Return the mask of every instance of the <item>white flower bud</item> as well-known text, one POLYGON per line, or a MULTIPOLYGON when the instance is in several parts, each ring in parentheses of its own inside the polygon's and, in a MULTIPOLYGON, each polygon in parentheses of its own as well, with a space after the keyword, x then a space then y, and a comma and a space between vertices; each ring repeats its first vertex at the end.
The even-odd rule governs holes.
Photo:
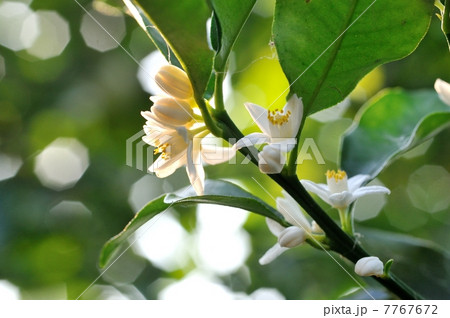
POLYGON ((370 257, 366 257, 359 259, 355 265, 355 273, 361 276, 382 276, 384 273, 384 266, 380 259, 378 257, 372 256, 370 257))
POLYGON ((193 113, 192 109, 189 104, 185 101, 178 99, 167 97, 161 97, 163 98, 151 99, 154 101, 154 105, 151 107, 151 111, 160 121, 177 126, 181 126, 186 124, 193 119, 193 113))
POLYGON ((259 163, 259 168, 262 173, 269 174, 273 174, 280 173, 283 169, 285 158, 283 154, 281 153, 280 149, 275 146, 270 145, 266 145, 263 149, 258 155, 259 163))
POLYGON ((312 223, 312 232, 317 233, 324 233, 323 229, 316 223, 317 222, 313 220, 312 223))
POLYGON ((283 247, 291 248, 299 245, 305 242, 306 238, 306 232, 302 229, 298 227, 294 226, 290 226, 282 231, 279 236, 278 239, 278 243, 283 247))
POLYGON ((440 99, 445 103, 450 106, 450 84, 440 79, 436 79, 434 87, 435 89, 439 95, 440 99))
POLYGON ((185 72, 177 67, 170 65, 165 65, 160 68, 155 77, 155 80, 159 87, 167 94, 179 99, 189 99, 193 96, 193 92, 191 84, 189 79, 185 72))

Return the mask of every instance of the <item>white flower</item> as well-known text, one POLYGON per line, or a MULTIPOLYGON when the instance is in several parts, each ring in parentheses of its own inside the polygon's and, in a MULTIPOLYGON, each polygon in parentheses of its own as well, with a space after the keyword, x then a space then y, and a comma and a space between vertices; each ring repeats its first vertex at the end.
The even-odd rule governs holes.
POLYGON ((144 128, 145 135, 142 139, 147 143, 155 147, 154 154, 161 154, 149 168, 149 172, 154 172, 157 177, 163 178, 169 176, 178 168, 185 166, 189 179, 197 194, 202 195, 204 191, 205 174, 202 163, 217 164, 229 160, 235 153, 234 148, 214 147, 203 143, 204 139, 209 133, 203 122, 194 119, 192 108, 196 104, 192 98, 192 88, 187 75, 181 70, 169 64, 161 68, 155 77, 157 84, 169 95, 165 96, 155 96, 151 98, 154 103, 150 111, 140 112, 146 121, 144 128))
POLYGON ((308 180, 300 180, 305 189, 316 194, 327 203, 337 209, 343 209, 348 207, 353 202, 359 198, 370 194, 381 193, 390 194, 390 190, 382 186, 360 186, 371 177, 370 176, 359 174, 347 180, 347 176, 345 172, 340 170, 336 172, 334 170, 326 172, 327 180, 327 184, 318 184, 308 180))
POLYGON ((313 230, 311 225, 296 202, 283 190, 282 192, 285 197, 278 197, 276 201, 278 210, 292 226, 286 228, 271 219, 266 218, 266 222, 270 231, 278 238, 278 242, 272 247, 260 258, 259 262, 261 265, 265 265, 271 262, 288 249, 302 244, 313 230))
POLYGON ((450 83, 448 83, 440 79, 436 79, 434 87, 435 89, 439 95, 439 96, 443 102, 450 106, 450 83))
POLYGON ((262 144, 267 144, 258 155, 260 171, 267 174, 281 173, 286 160, 285 155, 296 145, 296 137, 302 121, 303 115, 303 104, 300 97, 293 95, 286 104, 283 109, 268 110, 255 104, 247 103, 245 105, 252 118, 263 133, 252 133, 239 140, 234 146, 237 149, 262 144))
POLYGON ((379 258, 374 256, 369 256, 371 257, 366 257, 359 259, 355 265, 355 273, 361 276, 379 276, 377 277, 383 276, 384 272, 384 266, 380 259, 379 258))

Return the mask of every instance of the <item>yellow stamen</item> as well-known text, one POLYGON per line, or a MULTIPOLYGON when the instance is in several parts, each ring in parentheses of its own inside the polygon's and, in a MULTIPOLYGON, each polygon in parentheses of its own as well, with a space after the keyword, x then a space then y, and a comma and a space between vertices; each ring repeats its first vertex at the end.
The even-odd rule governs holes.
POLYGON ((168 143, 166 143, 154 149, 154 154, 162 153, 161 154, 161 158, 165 160, 170 159, 170 146, 168 143), (167 149, 168 147, 169 149, 167 149))
POLYGON ((327 179, 331 179, 334 178, 337 183, 339 180, 343 180, 346 176, 346 175, 345 171, 339 170, 336 172, 333 170, 328 170, 326 173, 326 175, 327 179))
POLYGON ((274 110, 268 110, 268 115, 267 117, 272 124, 275 125, 280 125, 280 126, 288 122, 291 114, 292 113, 288 110, 285 115, 283 109, 279 110, 280 109, 276 109, 274 110))

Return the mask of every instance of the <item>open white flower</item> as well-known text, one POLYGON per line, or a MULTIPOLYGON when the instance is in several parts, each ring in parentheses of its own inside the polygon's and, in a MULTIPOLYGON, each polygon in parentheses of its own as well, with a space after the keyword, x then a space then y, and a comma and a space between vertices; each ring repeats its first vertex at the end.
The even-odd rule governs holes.
POLYGON ((140 112, 146 120, 144 127, 145 135, 142 140, 155 147, 154 154, 161 154, 149 168, 149 172, 155 173, 157 177, 163 178, 169 176, 180 167, 185 166, 189 179, 197 194, 202 196, 204 189, 205 174, 202 163, 217 164, 227 161, 235 154, 235 150, 231 148, 210 146, 203 143, 204 137, 210 133, 202 121, 194 119, 192 108, 195 103, 192 97, 192 88, 186 73, 174 66, 162 66, 156 77, 156 83, 168 94, 163 96, 155 96, 151 98, 154 103, 150 111, 140 112))
POLYGON ((366 257, 359 259, 355 265, 355 273, 361 276, 379 276, 377 277, 383 276, 384 272, 384 266, 380 259, 378 257, 374 256, 369 256, 371 257, 366 257))
POLYGON ((266 218, 266 222, 270 231, 278 238, 278 242, 272 247, 260 258, 259 262, 261 265, 265 265, 271 262, 288 249, 299 245, 305 242, 307 236, 313 232, 312 226, 305 216, 296 202, 283 190, 282 192, 285 197, 278 197, 276 201, 278 210, 292 226, 286 228, 271 219, 266 218))
POLYGON ((142 138, 147 143, 155 147, 154 154, 161 154, 149 168, 149 172, 155 173, 157 177, 162 178, 169 176, 179 168, 185 165, 189 179, 197 194, 202 196, 204 189, 205 173, 203 167, 203 163, 214 165, 225 162, 235 155, 235 153, 232 148, 211 146, 204 143, 204 136, 210 132, 205 130, 195 135, 184 126, 178 127, 175 129, 171 127, 166 127, 149 116, 149 112, 142 112, 143 117, 147 119, 144 131, 147 135, 142 138))
POLYGON ((448 83, 440 79, 437 79, 435 82, 434 87, 442 101, 448 105, 450 106, 450 83, 448 83))
POLYGON ((305 189, 316 194, 327 203, 337 209, 345 209, 353 202, 359 198, 370 194, 381 193, 390 194, 390 190, 382 186, 362 186, 363 183, 367 181, 370 177, 369 175, 364 175, 360 174, 348 179, 346 173, 340 170, 336 172, 334 170, 326 172, 327 180, 327 184, 318 184, 308 180, 300 180, 305 189))
POLYGON ((258 155, 260 171, 267 174, 280 173, 286 161, 286 153, 293 149, 296 143, 296 137, 302 121, 303 115, 303 104, 300 97, 293 95, 286 104, 283 109, 268 110, 255 104, 247 103, 245 105, 252 118, 263 133, 252 133, 239 140, 234 146, 237 149, 262 144, 267 144, 258 155))

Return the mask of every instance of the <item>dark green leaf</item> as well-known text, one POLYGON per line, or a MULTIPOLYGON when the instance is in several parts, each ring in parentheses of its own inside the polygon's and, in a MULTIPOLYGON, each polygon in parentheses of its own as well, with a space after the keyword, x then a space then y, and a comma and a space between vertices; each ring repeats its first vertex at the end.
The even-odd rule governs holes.
POLYGON ((128 9, 133 10, 134 7, 138 16, 134 17, 139 23, 142 29, 143 29, 166 59, 170 64, 175 65, 181 68, 182 67, 180 63, 170 47, 160 33, 155 27, 149 19, 148 15, 142 9, 139 4, 137 4, 135 0, 130 0, 131 8, 128 9), (137 19, 142 19, 142 23, 137 19))
POLYGON ((351 0, 341 1, 319 0, 306 1, 302 0, 277 0, 273 30, 275 43, 282 68, 292 86, 291 93, 295 93, 303 98, 306 114, 310 114, 336 104, 347 96, 354 88, 362 77, 378 65, 405 57, 415 49, 427 31, 433 10, 433 0, 375 0, 351 0))
MULTIPOLYGON (((432 242, 397 233, 376 230, 362 229, 363 245, 374 255, 378 256, 384 262, 392 258, 394 262, 391 268, 391 272, 395 274, 423 296, 428 299, 449 299, 450 293, 450 254, 432 242)), ((405 218, 407 213, 405 210, 405 218)))
POLYGON ((256 1, 257 0, 211 0, 212 5, 215 13, 215 18, 212 22, 212 30, 216 30, 216 34, 211 33, 213 38, 211 39, 218 38, 217 49, 215 48, 217 52, 214 63, 214 67, 216 71, 220 72, 224 71, 228 57, 237 37, 248 17, 256 1))
MULTIPOLYGON (((195 95, 201 99, 208 83, 212 69, 213 57, 213 51, 208 47, 206 33, 206 23, 211 14, 205 0, 134 0, 132 1, 139 6, 148 18, 152 25, 155 26, 169 45, 187 73, 193 85, 195 95)), ((149 31, 156 44, 157 36, 149 31)), ((160 50, 164 45, 157 45, 160 50)), ((167 56, 167 51, 162 53, 167 56)))
POLYGON ((438 133, 450 124, 450 107, 444 104, 434 91, 427 91, 407 92, 397 89, 384 91, 368 102, 366 106, 362 108, 357 116, 358 121, 346 134, 343 139, 341 158, 341 167, 351 176, 358 174, 368 174, 374 177, 398 155, 410 149, 438 133))
POLYGON ((122 232, 110 239, 104 246, 101 253, 99 263, 101 267, 105 266, 119 253, 119 249, 122 243, 128 239, 137 229, 158 214, 163 212, 170 208, 178 205, 185 206, 200 204, 213 204, 241 208, 272 219, 286 226, 290 225, 284 219, 280 213, 260 199, 256 197, 239 187, 229 182, 214 180, 207 180, 205 183, 205 195, 196 197, 192 187, 188 187, 188 190, 181 190, 176 193, 164 195, 150 202, 135 215, 122 232))

